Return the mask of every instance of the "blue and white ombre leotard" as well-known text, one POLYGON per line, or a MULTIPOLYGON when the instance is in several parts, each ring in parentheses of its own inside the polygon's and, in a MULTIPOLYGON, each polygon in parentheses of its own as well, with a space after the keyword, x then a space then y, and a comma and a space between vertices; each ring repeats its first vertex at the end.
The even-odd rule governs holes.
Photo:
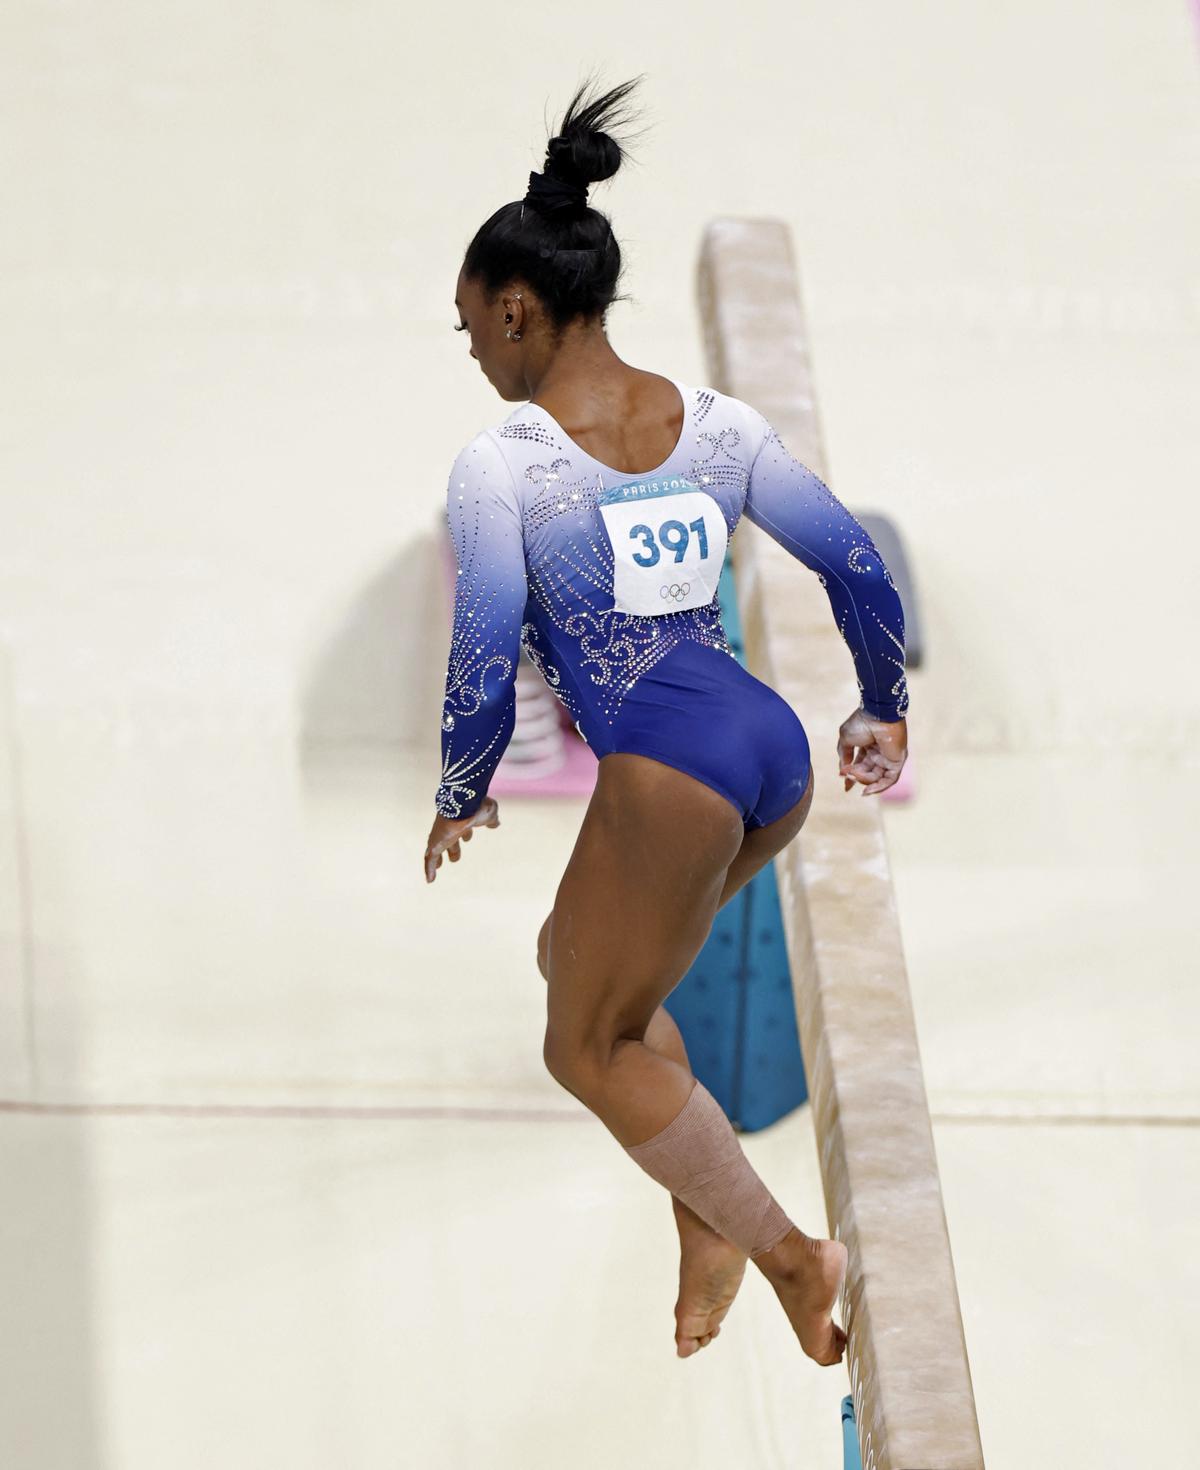
POLYGON ((765 825, 786 813, 804 795, 811 758, 803 725, 786 700, 737 662, 722 623, 716 590, 729 539, 743 513, 818 575, 852 656, 864 711, 879 720, 896 721, 907 713, 903 605, 870 536, 817 476, 791 455, 763 415, 738 398, 674 381, 685 403, 684 429, 671 455, 658 467, 633 477, 604 465, 581 449, 539 404, 520 404, 503 422, 474 436, 454 460, 446 509, 458 567, 441 733, 442 769, 435 810, 452 819, 476 813, 514 728, 518 652, 523 646, 598 758, 617 751, 639 752, 690 774, 731 800, 748 828, 765 825))

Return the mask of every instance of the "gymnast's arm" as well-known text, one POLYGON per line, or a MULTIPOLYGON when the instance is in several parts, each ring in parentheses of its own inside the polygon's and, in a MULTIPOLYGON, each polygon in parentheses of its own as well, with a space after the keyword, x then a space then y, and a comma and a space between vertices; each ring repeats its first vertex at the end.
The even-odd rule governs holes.
POLYGON ((764 416, 751 409, 759 443, 748 476, 744 515, 817 574, 828 595, 839 630, 853 657, 863 713, 877 721, 898 722, 906 716, 908 697, 904 660, 904 615, 901 600, 890 575, 869 534, 820 479, 790 453, 764 416))
POLYGON ((515 683, 524 610, 528 596, 520 506, 506 461, 486 430, 465 446, 456 459, 448 482, 446 514, 457 562, 452 632, 441 724, 442 772, 435 798, 437 815, 457 821, 472 817, 482 806, 491 777, 510 739, 515 724, 515 683))

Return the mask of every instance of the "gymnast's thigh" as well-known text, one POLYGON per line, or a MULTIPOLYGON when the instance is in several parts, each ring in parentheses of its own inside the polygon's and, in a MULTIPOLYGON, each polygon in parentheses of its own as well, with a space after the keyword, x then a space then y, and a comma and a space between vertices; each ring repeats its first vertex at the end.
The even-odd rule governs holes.
POLYGON ((724 796, 674 766, 631 752, 611 752, 601 759, 595 788, 555 898, 549 943, 547 1012, 548 1036, 569 1047, 610 1046, 614 1037, 642 1035, 660 1004, 685 974, 708 935, 729 867, 740 848, 745 829, 740 814, 724 796))

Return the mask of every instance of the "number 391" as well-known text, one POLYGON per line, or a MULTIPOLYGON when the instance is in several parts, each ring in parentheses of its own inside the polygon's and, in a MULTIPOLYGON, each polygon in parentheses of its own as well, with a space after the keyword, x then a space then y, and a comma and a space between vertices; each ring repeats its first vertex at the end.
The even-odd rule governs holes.
MULTIPOLYGON (((658 540, 667 551, 674 552, 675 564, 680 563, 685 556, 690 539, 689 531, 696 531, 700 546, 700 560, 706 559, 708 555, 708 544, 704 520, 702 515, 688 525, 677 519, 666 520, 659 527, 658 540)), ((644 523, 631 527, 629 534, 631 538, 643 537, 644 550, 632 553, 632 560, 641 566, 648 567, 655 565, 660 559, 661 551, 652 528, 644 523)))

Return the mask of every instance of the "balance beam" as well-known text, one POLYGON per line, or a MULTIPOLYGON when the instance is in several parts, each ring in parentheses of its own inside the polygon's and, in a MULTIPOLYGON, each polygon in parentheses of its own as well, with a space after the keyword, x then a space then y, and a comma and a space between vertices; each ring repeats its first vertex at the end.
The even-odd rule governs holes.
MULTIPOLYGON (((733 562, 748 667, 792 703, 809 734, 816 770, 811 811, 799 837, 775 859, 804 1062, 818 1141, 829 1234, 847 1244, 849 1263, 841 1309, 863 1470, 984 1470, 978 1423, 879 802, 843 788, 837 772, 837 730, 859 701, 852 661, 817 577, 744 518, 732 541, 733 562)), ((720 218, 709 224, 702 242, 696 282, 710 386, 749 402, 771 421, 794 456, 826 480, 810 357, 789 230, 779 220, 720 218)))

